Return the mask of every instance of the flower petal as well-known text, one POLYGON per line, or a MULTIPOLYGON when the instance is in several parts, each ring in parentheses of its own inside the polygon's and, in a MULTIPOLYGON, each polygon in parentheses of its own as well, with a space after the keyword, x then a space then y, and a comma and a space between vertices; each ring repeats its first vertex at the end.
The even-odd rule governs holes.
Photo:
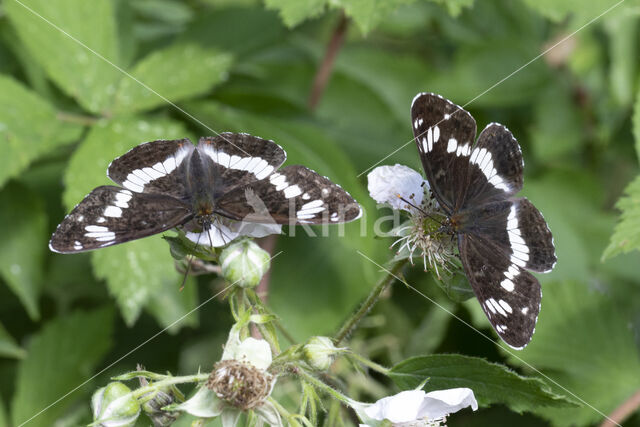
POLYGON ((379 203, 386 203, 390 205, 395 209, 401 209, 409 211, 412 209, 405 201, 400 200, 399 196, 419 207, 422 202, 424 195, 424 186, 429 184, 424 179, 421 174, 410 168, 403 165, 397 164, 393 166, 383 166, 377 167, 368 174, 368 189, 371 197, 379 203))
POLYGON ((272 355, 270 347, 267 341, 250 337, 240 342, 239 342, 239 336, 233 328, 230 333, 229 338, 223 352, 222 360, 228 360, 232 359, 247 362, 259 369, 265 370, 271 365, 272 359, 272 355))
POLYGON ((224 408, 224 403, 221 399, 217 397, 216 393, 211 390, 204 385, 202 385, 196 393, 191 398, 184 402, 171 408, 171 410, 178 410, 186 412, 197 417, 208 418, 216 417, 222 413, 224 408))
POLYGON ((225 408, 221 415, 222 427, 235 427, 241 414, 239 410, 235 408, 225 408))
POLYGON ((267 401, 263 404, 253 409, 253 410, 267 425, 280 427, 284 426, 281 418, 279 413, 275 407, 272 403, 267 401))
POLYGON ((441 418, 455 412, 470 406, 473 411, 478 410, 478 405, 472 390, 468 388, 455 388, 451 389, 434 391, 426 394, 421 408, 418 414, 418 418, 425 417, 429 419, 434 419, 441 418))
POLYGON ((243 360, 248 362, 260 369, 266 370, 271 365, 272 359, 272 355, 270 347, 267 341, 250 337, 242 341, 238 349, 236 356, 236 360, 243 360))
POLYGON ((425 397, 425 392, 421 390, 404 391, 392 396, 386 397, 377 401, 373 404, 364 409, 365 414, 372 419, 381 421, 388 420, 394 423, 414 421, 419 418, 419 413, 425 397))

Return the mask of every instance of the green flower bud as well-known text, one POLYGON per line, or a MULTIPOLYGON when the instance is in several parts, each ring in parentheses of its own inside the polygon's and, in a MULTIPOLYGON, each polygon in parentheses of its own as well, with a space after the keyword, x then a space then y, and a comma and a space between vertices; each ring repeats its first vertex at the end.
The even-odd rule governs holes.
POLYGON ((119 382, 113 382, 96 391, 92 397, 91 403, 93 412, 94 424, 101 427, 125 427, 134 426, 137 419, 140 413, 140 405, 136 398, 130 395, 131 391, 127 386, 119 382))
POLYGON ((244 240, 231 244, 222 250, 220 257, 220 263, 223 276, 229 283, 233 283, 245 288, 252 288, 258 285, 262 277, 270 267, 270 255, 251 240, 244 240))
POLYGON ((312 368, 322 371, 329 369, 329 368, 335 359, 336 355, 344 351, 346 349, 335 347, 332 340, 330 338, 321 336, 313 337, 303 346, 303 352, 305 360, 312 368))

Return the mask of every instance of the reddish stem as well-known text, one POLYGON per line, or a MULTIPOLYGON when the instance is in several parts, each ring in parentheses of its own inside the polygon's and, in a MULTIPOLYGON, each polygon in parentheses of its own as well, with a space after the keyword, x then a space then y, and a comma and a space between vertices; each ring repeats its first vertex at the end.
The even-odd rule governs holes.
POLYGON ((310 109, 314 111, 325 89, 332 71, 335 59, 344 41, 349 21, 343 13, 337 25, 334 30, 323 59, 316 73, 308 103, 310 109))
POLYGON ((605 419, 599 427, 611 427, 618 426, 637 410, 640 408, 640 390, 638 390, 610 414, 610 416, 605 419))

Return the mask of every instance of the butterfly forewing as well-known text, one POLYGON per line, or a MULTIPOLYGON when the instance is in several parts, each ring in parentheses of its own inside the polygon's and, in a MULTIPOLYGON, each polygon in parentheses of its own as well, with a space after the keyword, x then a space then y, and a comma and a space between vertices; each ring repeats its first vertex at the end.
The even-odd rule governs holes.
POLYGON ((95 189, 67 215, 52 236, 49 246, 54 252, 65 253, 82 252, 121 243, 155 234, 170 229, 187 221, 192 216, 189 206, 172 197, 156 194, 136 193, 127 189, 113 186, 102 186, 95 189))
POLYGON ((283 164, 286 159, 286 153, 281 147, 272 141, 264 139, 243 133, 238 134, 228 133, 223 133, 216 137, 201 138, 198 145, 198 149, 204 156, 210 160, 216 187, 216 193, 223 194, 237 187, 241 187, 266 178, 283 164))
POLYGON ((424 169, 434 195, 440 204, 449 214, 460 207, 465 196, 467 187, 467 175, 472 146, 475 139, 476 127, 475 120, 467 111, 436 94, 423 93, 414 98, 411 108, 412 127, 424 169))
POLYGON ((469 160, 468 185, 463 206, 476 206, 496 200, 503 199, 507 196, 518 193, 522 189, 523 181, 523 169, 524 165, 521 150, 516 140, 507 128, 497 123, 491 123, 480 133, 477 143, 473 146, 469 160))
POLYGON ((346 222, 354 220, 360 217, 361 211, 359 204, 342 188, 328 179, 305 167, 296 165, 283 168, 271 174, 268 178, 243 188, 239 188, 224 195, 219 202, 220 213, 231 218, 252 222, 274 221, 279 224, 309 223, 309 224, 346 222))
POLYGON ((180 140, 164 140, 154 141, 138 145, 123 155, 115 159, 108 167, 108 176, 116 183, 133 192, 139 192, 162 194, 182 199, 188 198, 189 194, 186 186, 187 166, 188 160, 195 147, 187 138, 180 140))

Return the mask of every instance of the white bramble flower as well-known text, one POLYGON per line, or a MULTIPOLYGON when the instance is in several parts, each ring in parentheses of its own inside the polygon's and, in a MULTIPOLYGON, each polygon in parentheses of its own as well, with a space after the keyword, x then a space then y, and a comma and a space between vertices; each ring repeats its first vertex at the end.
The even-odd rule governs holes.
POLYGON ((400 427, 443 426, 447 416, 467 407, 471 407, 473 411, 477 411, 478 405, 472 390, 468 388, 456 388, 434 391, 427 393, 419 389, 401 392, 395 395, 383 398, 371 404, 353 401, 351 405, 364 423, 360 427, 374 427, 387 425, 382 422, 391 422, 393 426, 400 427))
POLYGON ((232 241, 241 237, 261 238, 273 234, 280 234, 282 229, 282 225, 274 223, 257 223, 233 220, 217 215, 216 214, 209 230, 200 232, 190 231, 185 232, 186 237, 193 242, 203 246, 220 247, 227 245, 232 241))
POLYGON ((235 427, 242 412, 252 410, 260 421, 272 426, 283 426, 278 410, 267 400, 276 382, 276 378, 267 371, 272 361, 272 354, 269 344, 264 340, 250 337, 240 341, 239 329, 236 324, 231 330, 220 361, 215 366, 207 382, 189 399, 183 403, 170 408, 172 410, 180 410, 201 418, 209 418, 220 417, 223 427, 235 427))
POLYGON ((398 238, 391 246, 397 246, 398 255, 405 253, 412 263, 414 255, 417 251, 423 260, 425 272, 430 266, 440 278, 439 266, 447 270, 455 251, 455 243, 448 234, 441 231, 441 225, 436 218, 445 218, 439 205, 430 192, 428 182, 423 179, 420 173, 406 166, 397 164, 393 166, 381 166, 374 169, 368 175, 368 187, 371 197, 378 202, 389 204, 395 209, 409 211, 410 218, 408 222, 392 230, 392 234, 398 238))
POLYGON ((410 211, 413 209, 406 201, 410 202, 416 206, 422 205, 424 194, 424 187, 428 188, 428 182, 424 180, 421 174, 410 168, 403 165, 397 164, 393 166, 382 166, 374 168, 367 176, 368 180, 368 190, 371 197, 379 203, 389 204, 392 208, 410 211), (405 201, 401 200, 401 196, 405 201))

